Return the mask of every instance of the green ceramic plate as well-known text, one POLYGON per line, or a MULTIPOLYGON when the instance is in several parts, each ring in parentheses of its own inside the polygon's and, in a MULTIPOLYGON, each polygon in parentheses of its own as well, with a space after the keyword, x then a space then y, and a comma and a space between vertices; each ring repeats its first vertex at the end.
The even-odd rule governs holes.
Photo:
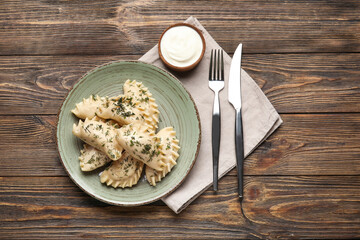
POLYGON ((168 194, 177 188, 185 178, 191 169, 196 159, 200 142, 200 121, 198 115, 197 109, 190 95, 173 75, 155 66, 137 61, 120 61, 109 63, 96 68, 90 71, 79 80, 69 92, 61 107, 58 118, 57 135, 58 150, 63 164, 70 177, 80 188, 93 197, 110 204, 125 206, 143 205, 157 200, 168 194), (78 122, 78 118, 69 111, 74 108, 75 104, 88 97, 92 94, 98 94, 101 96, 116 96, 123 92, 122 88, 123 84, 127 79, 136 80, 142 82, 150 90, 159 106, 160 116, 159 129, 168 126, 173 126, 175 129, 180 142, 180 148, 177 164, 169 174, 155 187, 150 186, 144 177, 139 180, 138 184, 131 188, 119 189, 115 189, 100 183, 99 174, 103 169, 96 170, 92 172, 85 173, 80 170, 78 157, 82 148, 82 142, 72 134, 72 125, 78 122))

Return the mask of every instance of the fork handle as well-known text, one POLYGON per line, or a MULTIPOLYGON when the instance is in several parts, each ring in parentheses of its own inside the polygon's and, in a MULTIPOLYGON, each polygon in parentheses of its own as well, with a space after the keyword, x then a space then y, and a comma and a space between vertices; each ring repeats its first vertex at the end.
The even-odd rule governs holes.
POLYGON ((236 109, 235 130, 235 136, 236 156, 237 169, 238 183, 238 192, 240 200, 241 201, 243 197, 243 170, 244 154, 243 133, 242 119, 241 108, 240 109, 236 109))
POLYGON ((215 92, 214 101, 213 111, 212 122, 212 146, 213 166, 213 187, 214 191, 218 191, 218 174, 219 158, 220 142, 221 128, 220 107, 219 98, 219 94, 216 90, 215 92))

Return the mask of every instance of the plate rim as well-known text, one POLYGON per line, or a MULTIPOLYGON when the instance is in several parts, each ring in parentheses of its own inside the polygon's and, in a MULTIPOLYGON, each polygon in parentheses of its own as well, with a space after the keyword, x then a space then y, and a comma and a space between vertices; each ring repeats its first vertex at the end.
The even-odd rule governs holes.
POLYGON ((169 195, 173 192, 184 182, 186 178, 189 174, 193 167, 196 161, 198 156, 201 143, 201 124, 199 112, 196 104, 193 98, 189 92, 184 86, 178 78, 168 71, 152 64, 139 60, 115 60, 98 65, 89 70, 80 77, 76 81, 69 89, 67 93, 63 98, 62 102, 58 110, 56 121, 56 127, 55 136, 57 152, 61 163, 67 174, 72 181, 84 192, 89 195, 93 198, 105 203, 112 205, 125 207, 129 207, 145 205, 159 200, 169 195), (84 78, 99 69, 108 65, 115 64, 118 63, 127 63, 136 64, 140 63, 146 65, 148 65, 158 70, 163 75, 167 74, 175 80, 185 90, 189 97, 194 107, 196 115, 198 122, 199 135, 198 136, 197 145, 195 155, 190 166, 187 170, 181 181, 161 195, 146 201, 135 202, 131 203, 127 202, 111 201, 105 199, 98 195, 95 195, 84 188, 74 179, 65 165, 64 161, 60 153, 59 144, 58 134, 59 124, 59 118, 63 107, 66 100, 71 92, 79 85, 84 82, 84 78))

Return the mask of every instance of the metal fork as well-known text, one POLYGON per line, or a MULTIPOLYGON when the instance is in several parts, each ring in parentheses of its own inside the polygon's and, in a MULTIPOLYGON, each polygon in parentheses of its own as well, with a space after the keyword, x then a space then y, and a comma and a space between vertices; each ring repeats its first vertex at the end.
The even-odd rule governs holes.
POLYGON ((211 51, 209 71, 209 88, 214 91, 215 96, 214 97, 213 113, 212 122, 212 145, 213 167, 213 187, 214 191, 218 191, 218 173, 219 157, 220 143, 221 125, 220 108, 219 97, 219 93, 224 87, 224 67, 223 54, 223 50, 217 49, 211 51))

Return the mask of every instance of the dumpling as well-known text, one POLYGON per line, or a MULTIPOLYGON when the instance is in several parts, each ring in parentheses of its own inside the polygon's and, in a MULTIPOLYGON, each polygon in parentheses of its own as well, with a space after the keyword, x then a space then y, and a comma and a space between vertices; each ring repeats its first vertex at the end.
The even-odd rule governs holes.
POLYGON ((109 186, 110 185, 115 188, 120 187, 124 188, 127 187, 131 187, 136 184, 140 178, 143 169, 144 163, 135 159, 125 152, 119 160, 113 161, 109 167, 101 173, 100 178, 101 183, 105 183, 109 186))
POLYGON ((121 95, 117 97, 108 98, 105 102, 105 104, 102 104, 97 108, 96 115, 102 118, 107 119, 112 119, 116 121, 121 125, 125 125, 130 123, 136 120, 136 118, 141 118, 141 111, 136 108, 136 104, 133 102, 131 97, 127 97, 123 95, 121 95))
POLYGON ((108 158, 106 154, 87 144, 84 144, 84 148, 81 150, 81 154, 79 157, 81 171, 91 171, 103 166, 107 163, 113 161, 109 158, 108 158))
POLYGON ((88 144, 98 149, 106 154, 110 159, 115 160, 120 159, 123 149, 118 143, 116 139, 116 128, 111 125, 101 121, 97 121, 93 119, 91 120, 86 117, 85 121, 79 120, 78 126, 74 123, 72 133, 88 144))
POLYGON ((157 137, 160 138, 160 144, 162 147, 162 151, 165 155, 167 157, 163 160, 166 166, 162 171, 158 171, 147 166, 146 167, 145 171, 146 177, 149 183, 154 186, 164 177, 171 171, 172 167, 176 165, 176 161, 179 156, 178 151, 180 148, 178 139, 176 139, 176 133, 172 127, 162 128, 157 134, 157 137))
POLYGON ((96 111, 96 115, 102 118, 107 119, 112 119, 118 122, 122 125, 126 125, 131 123, 138 122, 146 125, 155 132, 157 128, 159 115, 158 107, 152 95, 148 89, 143 84, 138 82, 134 80, 133 81, 127 80, 124 84, 123 88, 124 90, 124 95, 120 95, 116 97, 107 98, 103 104, 100 104, 96 111))
POLYGON ((162 151, 159 139, 154 133, 145 126, 143 125, 133 123, 128 125, 124 126, 117 130, 117 139, 120 145, 133 157, 141 161, 152 168, 161 171, 165 168, 165 162, 164 164, 165 157, 162 151))
POLYGON ((158 105, 155 103, 155 99, 153 98, 151 93, 142 83, 135 80, 131 81, 132 80, 128 80, 123 84, 124 95, 131 97, 136 104, 137 108, 143 111, 144 118, 139 119, 136 121, 144 122, 151 127, 155 132, 158 127, 159 115, 158 105))
POLYGON ((91 95, 90 97, 86 99, 84 98, 82 102, 76 104, 76 106, 71 112, 77 116, 79 118, 84 119, 88 118, 91 119, 96 116, 96 112, 98 109, 100 105, 104 104, 107 99, 108 98, 100 97, 97 95, 91 95))

